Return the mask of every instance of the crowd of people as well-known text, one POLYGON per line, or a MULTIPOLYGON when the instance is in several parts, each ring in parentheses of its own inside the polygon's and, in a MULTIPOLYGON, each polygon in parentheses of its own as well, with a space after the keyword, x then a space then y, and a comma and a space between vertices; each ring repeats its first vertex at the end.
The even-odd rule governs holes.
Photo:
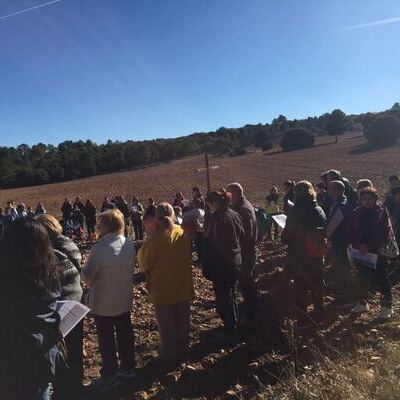
POLYGON ((79 323, 64 339, 60 333, 57 300, 74 300, 83 302, 89 307, 96 326, 102 365, 99 377, 91 382, 92 390, 108 390, 135 378, 135 336, 131 318, 134 285, 133 275, 136 264, 145 275, 149 301, 153 304, 160 340, 157 363, 161 367, 169 368, 190 360, 190 306, 195 296, 192 271, 194 251, 205 278, 212 282, 215 296, 215 306, 224 327, 223 340, 235 341, 241 325, 256 328, 258 316, 262 315, 256 281, 257 243, 269 238, 287 245, 286 269, 293 283, 294 305, 298 329, 306 328, 309 311, 317 321, 326 311, 324 272, 328 267, 333 272, 332 289, 335 294, 334 306, 359 314, 369 311, 368 301, 370 294, 378 290, 381 295, 380 319, 385 320, 392 318, 392 291, 387 266, 399 258, 398 241, 400 237, 400 176, 389 177, 390 190, 382 200, 369 179, 360 179, 355 187, 335 169, 322 174, 320 183, 285 181, 283 194, 274 186, 265 199, 265 205, 254 206, 246 199, 243 185, 233 182, 223 189, 204 194, 195 186, 190 199, 180 191, 171 203, 158 203, 151 197, 145 206, 135 196, 130 204, 121 196, 104 198, 99 212, 89 199, 84 204, 78 196, 73 203, 66 198, 61 208, 61 220, 47 213, 41 203, 34 213, 22 204, 15 207, 11 200, 1 215, 2 235, 0 243, 1 263, 1 304, 4 321, 0 329, 0 397, 14 399, 48 399, 50 382, 53 388, 53 399, 78 399, 82 397, 83 359, 82 351, 83 323, 79 323), (85 264, 81 266, 81 252, 73 240, 82 238, 85 229, 93 245, 85 264), (378 259, 372 267, 349 257, 349 249, 354 249, 362 256, 373 254, 378 259), (281 230, 273 216, 287 215, 285 227, 281 230), (238 310, 238 290, 243 296, 243 313, 238 310))

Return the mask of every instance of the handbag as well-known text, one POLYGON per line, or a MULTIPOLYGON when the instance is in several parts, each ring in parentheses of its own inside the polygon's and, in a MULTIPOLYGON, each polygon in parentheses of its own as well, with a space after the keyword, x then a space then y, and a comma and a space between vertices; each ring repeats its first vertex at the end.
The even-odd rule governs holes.
POLYGON ((399 256, 399 249, 393 229, 391 225, 390 226, 390 230, 388 239, 384 246, 380 249, 379 250, 379 254, 384 257, 389 259, 393 259, 399 256))

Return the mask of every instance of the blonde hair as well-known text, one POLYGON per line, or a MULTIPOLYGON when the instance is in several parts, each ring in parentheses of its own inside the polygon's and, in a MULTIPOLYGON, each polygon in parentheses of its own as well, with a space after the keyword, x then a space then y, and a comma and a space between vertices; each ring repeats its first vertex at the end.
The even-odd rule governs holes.
POLYGON ((168 232, 172 231, 174 225, 175 213, 173 208, 172 205, 166 202, 165 202, 158 204, 155 215, 157 220, 159 223, 161 228, 168 232))
POLYGON ((306 200, 313 201, 315 200, 317 195, 316 194, 315 190, 311 182, 304 180, 297 183, 294 188, 294 192, 295 202, 301 200, 306 200))
POLYGON ((103 234, 114 233, 123 234, 125 229, 125 224, 124 217, 121 211, 117 209, 114 209, 105 211, 98 216, 99 225, 103 228, 103 234))
POLYGON ((36 220, 44 226, 48 233, 50 237, 56 237, 62 235, 63 230, 61 225, 57 219, 53 216, 49 214, 42 214, 34 218, 36 220))

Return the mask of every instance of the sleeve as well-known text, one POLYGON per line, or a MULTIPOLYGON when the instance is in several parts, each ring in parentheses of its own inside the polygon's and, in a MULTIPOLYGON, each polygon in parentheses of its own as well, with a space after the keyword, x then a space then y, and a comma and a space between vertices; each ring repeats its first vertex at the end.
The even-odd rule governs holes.
POLYGON ((347 243, 352 245, 356 247, 358 247, 359 243, 355 243, 359 240, 356 239, 357 237, 355 229, 356 229, 355 225, 355 214, 353 213, 350 217, 350 218, 347 225, 347 243))
POLYGON ((158 257, 158 253, 154 244, 153 240, 149 239, 149 240, 145 242, 139 250, 137 255, 139 267, 142 272, 148 273, 153 269, 156 264, 158 257))
POLYGON ((385 209, 382 214, 379 224, 374 231, 374 233, 371 239, 367 244, 367 245, 370 250, 374 250, 382 248, 388 241, 391 228, 391 225, 388 213, 389 212, 385 209))
POLYGON ((100 268, 99 262, 98 247, 97 249, 95 245, 91 251, 84 267, 81 272, 82 278, 86 285, 90 287, 94 282, 98 273, 100 268))

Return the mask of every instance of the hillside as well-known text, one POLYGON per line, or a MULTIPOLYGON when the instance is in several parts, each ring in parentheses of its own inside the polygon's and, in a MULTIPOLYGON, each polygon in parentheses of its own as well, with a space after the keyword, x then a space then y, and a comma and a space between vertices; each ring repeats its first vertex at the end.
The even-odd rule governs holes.
MULTIPOLYGON (((282 186, 283 182, 288 179, 298 180, 305 178, 318 182, 321 171, 333 168, 338 169, 352 181, 366 177, 371 178, 380 190, 385 190, 386 178, 391 174, 400 172, 400 145, 373 151, 368 150, 364 137, 359 133, 348 133, 336 144, 332 143, 333 139, 328 136, 317 138, 315 148, 284 153, 275 148, 268 152, 250 149, 247 154, 239 157, 215 156, 210 158, 210 165, 218 165, 219 169, 211 171, 212 188, 220 188, 232 181, 238 181, 243 184, 250 199, 254 202, 260 202, 272 185, 282 186)), ((204 156, 193 156, 160 165, 133 171, 99 176, 67 182, 24 188, 1 190, 0 195, 0 204, 4 205, 8 199, 34 206, 41 200, 50 212, 58 213, 64 197, 74 198, 79 195, 84 199, 91 198, 98 206, 105 195, 124 194, 129 202, 135 193, 142 200, 152 196, 159 200, 172 200, 176 191, 181 190, 188 194, 192 185, 197 185, 205 190, 205 173, 195 171, 204 166, 204 156)))

